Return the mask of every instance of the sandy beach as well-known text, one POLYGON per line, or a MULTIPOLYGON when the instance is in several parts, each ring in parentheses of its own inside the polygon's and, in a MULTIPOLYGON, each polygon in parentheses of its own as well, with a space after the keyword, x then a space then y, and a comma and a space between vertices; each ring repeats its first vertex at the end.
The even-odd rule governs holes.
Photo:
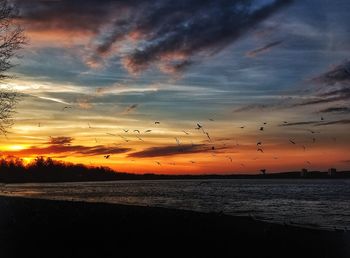
POLYGON ((186 256, 199 257, 328 257, 340 258, 350 257, 350 233, 339 230, 327 231, 297 227, 290 225, 280 225, 257 221, 251 218, 236 217, 215 213, 210 214, 169 209, 109 204, 59 201, 6 197, 0 197, 0 242, 1 258, 15 257, 139 257, 143 256, 182 257, 186 256))

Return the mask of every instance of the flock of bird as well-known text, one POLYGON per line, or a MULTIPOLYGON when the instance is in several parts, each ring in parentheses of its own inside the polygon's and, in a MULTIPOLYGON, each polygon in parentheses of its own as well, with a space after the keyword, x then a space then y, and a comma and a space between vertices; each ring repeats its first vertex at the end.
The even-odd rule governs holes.
MULTIPOLYGON (((120 134, 108 133, 105 134, 114 137, 118 137, 122 140, 127 143, 132 141, 126 136, 130 134, 128 133, 133 133, 133 137, 140 141, 144 142, 144 140, 141 136, 144 134, 149 134, 153 132, 150 128, 142 132, 142 131, 138 129, 122 129, 124 135, 120 134)), ((211 144, 213 143, 212 137, 210 136, 209 132, 205 130, 204 126, 200 123, 196 123, 196 125, 194 129, 202 133, 206 137, 207 141, 211 144)), ((264 149, 264 145, 262 141, 258 141, 256 144, 256 151, 261 153, 265 153, 264 149)), ((174 137, 176 145, 179 147, 179 152, 183 152, 183 149, 181 148, 182 144, 178 137, 174 137)), ((264 121, 261 126, 257 127, 260 132, 264 132, 266 127, 268 123, 264 121)), ((310 129, 305 129, 313 135, 321 133, 319 131, 315 131, 310 129)), ((289 143, 293 145, 299 145, 294 139, 289 139, 289 143)), ((233 158, 230 156, 224 156, 229 162, 233 163, 233 158)), ((191 135, 189 131, 181 130, 182 133, 187 136, 191 135)), ((73 108, 70 106, 66 106, 61 109, 64 111, 73 108)), ((106 159, 109 159, 113 156, 110 154, 102 156, 106 159)), ((211 146, 208 150, 214 151, 216 150, 215 146, 211 146)), ((266 174, 266 168, 260 170, 261 174, 266 174)), ((287 126, 289 121, 283 121, 282 125, 287 126)), ((162 166, 162 163, 158 161, 154 161, 157 165, 162 166)), ((159 125, 162 123, 159 121, 155 121, 154 125, 159 125)), ((301 145, 303 151, 306 151, 306 145, 301 145)), ((311 142, 315 143, 317 138, 313 137, 311 142)), ((93 129, 90 123, 87 123, 89 129, 93 129)), ((245 129, 247 126, 243 125, 238 128, 245 129)), ((211 122, 214 122, 215 120, 211 118, 207 119, 211 122)), ((188 161, 192 164, 195 164, 196 162, 192 160, 188 161)), ((305 161, 305 163, 311 165, 311 161, 305 161)), ((324 121, 324 119, 321 115, 320 121, 324 121)), ((170 165, 177 165, 173 161, 170 165)), ((42 125, 40 122, 37 127, 41 127, 42 125)), ((215 151, 211 155, 216 156, 215 151)), ((245 167, 245 164, 239 164, 243 167, 245 167)), ((191 140, 192 147, 195 146, 191 140)), ((337 138, 333 138, 335 142, 337 138)), ((274 157, 274 159, 278 159, 278 157, 274 157)), ((98 142, 96 138, 95 137, 95 141, 98 142)), ((240 145, 237 143, 235 144, 238 146, 240 145)))

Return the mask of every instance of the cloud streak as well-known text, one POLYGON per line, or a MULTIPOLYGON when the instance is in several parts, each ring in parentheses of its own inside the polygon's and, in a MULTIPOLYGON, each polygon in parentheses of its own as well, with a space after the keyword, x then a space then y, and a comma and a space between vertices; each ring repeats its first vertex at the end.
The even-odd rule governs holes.
POLYGON ((144 150, 128 154, 128 157, 135 158, 149 158, 158 157, 171 156, 187 154, 202 153, 212 151, 211 147, 203 144, 199 144, 201 145, 192 145, 170 146, 154 147, 148 148, 144 150))
POLYGON ((109 147, 101 145, 95 146, 84 146, 78 145, 74 146, 63 144, 57 143, 59 144, 55 144, 45 147, 30 147, 30 148, 18 151, 4 152, 5 155, 22 156, 43 156, 58 155, 62 155, 66 157, 71 156, 91 156, 119 154, 125 153, 131 151, 131 149, 127 148, 109 147))
POLYGON ((278 46, 282 44, 284 42, 282 41, 273 41, 275 42, 268 43, 268 44, 264 46, 248 52, 246 55, 249 57, 255 57, 260 54, 267 52, 273 48, 278 46))

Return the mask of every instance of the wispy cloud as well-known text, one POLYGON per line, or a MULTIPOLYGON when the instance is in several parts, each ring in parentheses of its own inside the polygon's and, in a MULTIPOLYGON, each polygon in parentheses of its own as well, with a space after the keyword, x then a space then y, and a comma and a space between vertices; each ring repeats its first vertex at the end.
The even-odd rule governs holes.
POLYGON ((337 106, 339 107, 331 107, 320 110, 321 113, 342 113, 342 114, 346 113, 350 113, 350 108, 348 107, 343 107, 337 106))
POLYGON ((137 104, 133 104, 129 106, 128 106, 123 113, 126 114, 127 114, 137 109, 139 105, 137 104))
POLYGON ((317 126, 332 125, 345 125, 350 124, 350 119, 341 119, 343 120, 339 120, 324 122, 317 124, 317 126))
POLYGON ((280 40, 281 41, 276 41, 269 43, 264 46, 253 50, 248 52, 246 55, 249 57, 254 57, 260 54, 265 53, 271 50, 271 49, 280 45, 284 42, 280 40))

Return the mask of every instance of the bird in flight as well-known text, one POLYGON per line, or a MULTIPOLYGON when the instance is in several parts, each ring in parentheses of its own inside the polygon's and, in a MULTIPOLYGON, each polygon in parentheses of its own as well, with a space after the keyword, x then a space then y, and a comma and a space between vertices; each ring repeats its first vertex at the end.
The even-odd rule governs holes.
POLYGON ((263 153, 264 153, 263 149, 259 148, 258 147, 257 151, 263 153))
POLYGON ((203 126, 198 123, 197 122, 197 127, 195 129, 199 130, 203 128, 203 126))
POLYGON ((209 140, 210 142, 211 140, 211 139, 208 132, 205 132, 206 135, 209 140))
POLYGON ((118 136, 116 134, 108 133, 105 134, 112 136, 118 136))
POLYGON ((208 120, 213 122, 215 120, 211 118, 208 118, 210 119, 208 120))
POLYGON ((262 142, 258 142, 257 145, 258 146, 262 146, 262 142))
POLYGON ((145 133, 149 133, 153 131, 151 130, 146 130, 145 133))
POLYGON ((124 132, 127 133, 129 132, 129 129, 123 129, 124 132))
POLYGON ((105 159, 109 159, 110 157, 110 155, 105 155, 104 157, 105 159))
POLYGON ((264 131, 264 127, 260 127, 260 131, 264 131))
POLYGON ((154 121, 156 122, 154 123, 159 125, 161 123, 158 121, 154 121))
POLYGON ((160 166, 161 166, 161 163, 157 161, 155 163, 160 166))
POLYGON ((88 128, 91 129, 92 128, 89 122, 88 124, 88 128))
POLYGON ((63 107, 62 111, 69 109, 73 109, 72 108, 71 106, 66 106, 64 107, 63 107))
POLYGON ((290 139, 289 142, 295 145, 296 143, 296 142, 290 139))
POLYGON ((239 127, 242 129, 243 129, 246 127, 244 126, 239 127))
POLYGON ((141 133, 139 132, 141 131, 137 130, 132 131, 135 132, 139 134, 141 133))
POLYGON ((186 134, 187 135, 189 135, 189 133, 183 130, 182 132, 186 134))
POLYGON ((267 174, 266 173, 266 169, 262 169, 260 170, 263 175, 267 174))
POLYGON ((119 135, 117 135, 125 141, 125 142, 129 142, 131 140, 129 140, 123 136, 119 135))
POLYGON ((145 141, 143 139, 138 136, 135 137, 141 141, 145 141))
POLYGON ((178 138, 176 136, 175 139, 178 146, 180 146, 180 142, 178 138))
POLYGON ((226 157, 230 160, 231 164, 233 161, 232 157, 228 156, 226 157))

